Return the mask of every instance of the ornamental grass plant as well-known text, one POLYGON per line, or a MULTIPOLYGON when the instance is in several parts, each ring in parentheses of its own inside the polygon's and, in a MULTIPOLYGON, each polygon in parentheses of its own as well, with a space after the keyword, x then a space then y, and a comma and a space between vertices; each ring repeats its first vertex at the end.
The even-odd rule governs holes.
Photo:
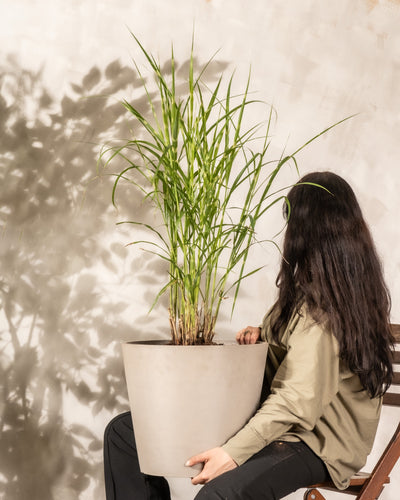
POLYGON ((202 79, 213 57, 195 74, 194 53, 192 44, 184 90, 177 74, 177 65, 172 47, 169 64, 162 67, 156 58, 146 51, 138 39, 132 34, 147 62, 154 77, 158 90, 155 94, 149 88, 136 63, 136 67, 146 94, 150 113, 146 114, 135 106, 134 102, 123 101, 123 105, 133 118, 135 134, 121 145, 105 147, 100 156, 106 167, 116 156, 124 158, 126 165, 116 176, 112 193, 112 203, 116 205, 117 189, 121 181, 132 182, 161 215, 163 227, 157 228, 138 220, 123 221, 136 226, 142 226, 153 236, 146 240, 138 240, 131 243, 146 243, 149 250, 168 262, 169 274, 155 301, 164 293, 169 293, 169 320, 172 343, 185 345, 212 344, 215 333, 215 325, 222 302, 230 293, 233 311, 241 284, 245 278, 259 271, 262 266, 248 270, 246 265, 250 249, 257 241, 256 226, 262 216, 277 203, 286 199, 282 189, 275 188, 276 179, 282 168, 291 161, 297 168, 296 155, 309 144, 336 124, 312 138, 290 155, 283 154, 275 160, 268 156, 271 142, 270 132, 274 111, 269 104, 265 122, 244 126, 250 106, 267 105, 250 97, 250 74, 240 95, 233 92, 233 73, 224 86, 223 74, 211 88, 202 79))

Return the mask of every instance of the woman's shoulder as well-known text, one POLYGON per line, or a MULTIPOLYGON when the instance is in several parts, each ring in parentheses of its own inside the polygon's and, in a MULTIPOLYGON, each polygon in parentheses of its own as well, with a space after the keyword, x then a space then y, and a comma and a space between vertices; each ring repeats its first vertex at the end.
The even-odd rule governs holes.
MULTIPOLYGON (((305 340, 316 340, 320 338, 324 341, 336 343, 336 340, 332 334, 327 321, 323 314, 318 314, 312 313, 306 304, 303 304, 294 311, 288 322, 282 329, 279 336, 281 346, 288 346, 293 337, 301 337, 305 340)), ((274 344, 271 334, 271 325, 274 320, 274 316, 276 312, 272 307, 264 317, 262 330, 264 335, 264 340, 274 344)))
POLYGON ((339 344, 330 327, 328 320, 324 314, 315 313, 310 311, 310 310, 305 304, 298 312, 296 316, 288 327, 286 334, 287 341, 287 345, 302 344, 311 348, 311 346, 319 344, 319 348, 331 350, 337 356, 339 356, 339 344))

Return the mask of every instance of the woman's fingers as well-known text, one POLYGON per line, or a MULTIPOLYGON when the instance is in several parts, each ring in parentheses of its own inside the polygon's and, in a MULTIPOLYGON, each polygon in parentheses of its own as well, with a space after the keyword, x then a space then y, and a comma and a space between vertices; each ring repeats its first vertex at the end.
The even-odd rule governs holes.
POLYGON ((220 447, 218 447, 207 451, 199 455, 192 457, 186 462, 185 466, 191 466, 202 461, 204 463, 204 467, 200 473, 192 479, 192 484, 204 484, 223 473, 233 469, 238 466, 224 449, 220 447))
POLYGON ((247 327, 239 331, 236 335, 236 341, 240 344, 253 344, 257 342, 260 337, 261 331, 262 330, 258 327, 248 326, 247 327))
POLYGON ((207 459, 208 457, 206 452, 193 456, 189 459, 187 461, 184 465, 189 467, 195 465, 199 463, 204 463, 207 459))

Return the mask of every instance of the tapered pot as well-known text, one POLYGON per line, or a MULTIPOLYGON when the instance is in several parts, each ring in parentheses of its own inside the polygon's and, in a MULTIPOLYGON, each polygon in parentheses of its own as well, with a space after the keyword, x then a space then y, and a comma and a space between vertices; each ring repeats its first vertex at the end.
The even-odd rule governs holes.
POLYGON ((129 342, 122 345, 125 372, 141 472, 169 477, 193 477, 201 467, 189 468, 184 465, 188 458, 205 450, 221 445, 241 428, 255 412, 259 404, 266 358, 267 343, 247 345, 230 344, 202 346, 177 346, 153 341, 147 342, 129 342))

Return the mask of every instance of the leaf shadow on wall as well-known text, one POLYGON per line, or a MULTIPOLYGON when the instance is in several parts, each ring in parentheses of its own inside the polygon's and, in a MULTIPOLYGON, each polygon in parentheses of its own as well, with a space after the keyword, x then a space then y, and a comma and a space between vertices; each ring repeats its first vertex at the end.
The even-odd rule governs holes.
MULTIPOLYGON (((102 440, 93 430, 93 418, 105 412, 116 414, 128 408, 118 340, 141 338, 143 330, 150 329, 160 336, 164 335, 145 313, 132 324, 128 318, 132 301, 118 291, 135 285, 132 276, 136 273, 150 298, 155 298, 152 287, 160 284, 161 263, 135 256, 116 237, 115 222, 131 211, 145 222, 154 223, 149 208, 131 185, 121 194, 118 218, 110 202, 113 175, 97 175, 96 165, 101 145, 113 137, 128 137, 130 125, 118 97, 132 91, 136 106, 146 106, 146 95, 139 79, 133 70, 113 61, 103 71, 94 66, 58 103, 43 84, 41 73, 24 70, 11 57, 2 63, 0 82, 0 294, 0 440, 0 496, 12 500, 82 498, 89 486, 94 488, 93 498, 103 497, 102 440), (77 422, 66 415, 66 407, 77 415, 77 422)), ((214 73, 211 68, 206 78, 214 79, 225 65, 219 61, 214 73)), ((162 302, 158 314, 166 316, 166 305, 162 302)))

